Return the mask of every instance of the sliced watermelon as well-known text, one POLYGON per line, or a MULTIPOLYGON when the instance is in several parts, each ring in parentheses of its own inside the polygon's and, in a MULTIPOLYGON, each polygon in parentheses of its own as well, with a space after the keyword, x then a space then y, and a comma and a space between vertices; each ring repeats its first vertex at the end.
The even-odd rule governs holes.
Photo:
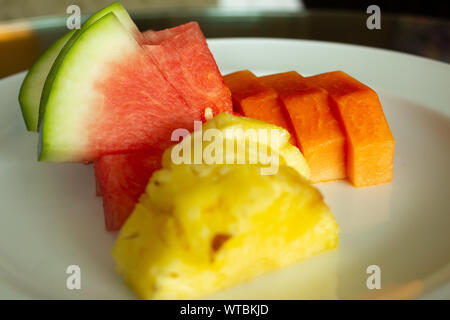
POLYGON ((167 82, 156 66, 152 63, 143 49, 117 19, 114 14, 107 14, 83 32, 69 50, 56 72, 46 105, 41 135, 40 160, 53 161, 95 161, 100 155, 125 152, 150 148, 154 145, 169 143, 172 129, 190 124, 194 118, 198 118, 199 110, 190 110, 174 88, 167 82))
POLYGON ((166 147, 171 144, 170 137, 173 130, 179 128, 192 130, 194 120, 202 119, 207 106, 215 114, 232 109, 231 96, 196 24, 187 29, 191 32, 183 39, 184 32, 168 38, 159 44, 165 47, 160 51, 155 51, 156 45, 141 47, 128 30, 125 29, 113 14, 108 14, 83 31, 67 53, 54 75, 54 79, 44 108, 45 114, 41 131, 40 160, 57 162, 68 161, 94 161, 103 155, 166 147), (167 68, 171 62, 173 69, 182 68, 184 74, 179 74, 167 68), (173 39, 177 38, 184 46, 174 45, 173 39), (167 50, 173 45, 172 54, 167 50), (192 48, 187 51, 183 46, 192 48), (173 60, 169 54, 176 56, 173 60), (184 92, 191 89, 193 93, 184 92))
POLYGON ((153 41, 154 43, 143 47, 148 50, 154 62, 159 68, 167 79, 177 90, 190 107, 197 106, 203 109, 210 108, 214 115, 224 112, 231 111, 232 107, 231 98, 231 94, 223 79, 197 22, 192 22, 170 29, 163 30, 158 32, 149 31, 144 34, 145 43, 153 41))
POLYGON ((184 24, 174 27, 156 31, 154 30, 148 30, 142 33, 141 43, 149 45, 156 45, 191 28, 193 23, 195 23, 196 22, 192 22, 184 24))
POLYGON ((162 151, 154 150, 152 151, 141 151, 125 154, 103 156, 95 165, 95 174, 97 185, 103 197, 103 203, 106 229, 109 231, 115 231, 119 230, 132 211, 140 196, 144 192, 149 179, 153 172, 161 168, 161 161, 162 151))
POLYGON ((51 90, 52 90, 54 81, 63 62, 73 46, 86 29, 103 17, 108 14, 114 14, 115 16, 126 30, 138 41, 141 39, 141 34, 126 10, 118 1, 93 14, 82 26, 81 30, 77 30, 70 38, 61 50, 52 65, 44 84, 39 105, 39 113, 37 127, 39 129, 42 121, 51 90))
MULTIPOLYGON (((82 31, 77 30, 71 30, 59 39, 45 51, 33 65, 30 69, 22 84, 19 95, 19 100, 23 117, 28 131, 37 131, 38 127, 39 111, 42 94, 44 90, 44 85, 55 61, 63 50, 66 51, 82 31)), ((117 16, 120 21, 137 39, 141 34, 123 6, 119 2, 115 2, 107 7, 95 13, 82 25, 83 30, 108 13, 112 12, 117 16)), ((61 54, 60 60, 64 59, 61 54)))

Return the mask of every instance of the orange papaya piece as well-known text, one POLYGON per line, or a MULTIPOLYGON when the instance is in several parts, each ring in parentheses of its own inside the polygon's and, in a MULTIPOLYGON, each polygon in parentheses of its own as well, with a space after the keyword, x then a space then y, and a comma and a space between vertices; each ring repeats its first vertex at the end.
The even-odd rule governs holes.
POLYGON ((322 88, 308 82, 307 79, 296 72, 293 71, 260 77, 260 80, 265 84, 273 88, 277 91, 282 102, 288 113, 295 132, 298 144, 310 167, 311 173, 311 181, 314 183, 342 179, 346 177, 345 162, 345 136, 337 120, 330 107, 328 93, 322 88))
POLYGON ((224 76, 224 79, 232 94, 233 105, 234 111, 247 117, 256 119, 276 125, 286 129, 291 133, 291 143, 296 145, 295 137, 291 126, 284 111, 281 103, 278 98, 278 95, 276 91, 260 82, 258 78, 251 72, 247 70, 243 70, 224 76))
POLYGON ((391 181, 393 177, 393 164, 395 149, 395 141, 388 124, 378 97, 375 91, 345 73, 341 71, 336 71, 306 78, 311 82, 327 90, 338 113, 347 137, 347 174, 350 181, 354 186, 359 187, 375 185, 391 181))

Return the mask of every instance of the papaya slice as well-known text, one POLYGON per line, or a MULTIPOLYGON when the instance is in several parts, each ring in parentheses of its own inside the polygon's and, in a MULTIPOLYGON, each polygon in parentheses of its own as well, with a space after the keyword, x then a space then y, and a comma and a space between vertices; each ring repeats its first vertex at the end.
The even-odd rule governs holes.
POLYGON ((278 98, 278 94, 275 90, 264 84, 251 72, 247 70, 243 70, 224 76, 224 80, 230 89, 232 94, 233 104, 234 111, 247 117, 256 119, 270 123, 286 129, 291 135, 290 142, 296 146, 295 136, 292 127, 287 118, 282 105, 278 98))
POLYGON ((347 174, 350 181, 354 186, 359 187, 375 185, 391 181, 393 177, 393 162, 395 150, 395 141, 388 124, 378 97, 375 91, 342 71, 336 71, 306 78, 311 82, 327 90, 343 124, 348 141, 347 166, 347 174))
POLYGON ((266 85, 271 87, 277 91, 293 125, 298 144, 306 159, 311 169, 311 181, 314 183, 342 179, 346 177, 345 166, 345 136, 330 106, 328 94, 325 90, 311 83, 305 78, 296 72, 293 71, 260 77, 261 82, 266 85))

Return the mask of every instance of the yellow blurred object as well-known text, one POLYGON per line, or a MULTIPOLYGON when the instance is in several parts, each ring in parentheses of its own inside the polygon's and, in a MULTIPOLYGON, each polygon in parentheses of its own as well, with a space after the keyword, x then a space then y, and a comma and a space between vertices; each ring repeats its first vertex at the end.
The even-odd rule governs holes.
POLYGON ((336 247, 338 242, 338 226, 319 192, 296 171, 283 164, 276 175, 261 175, 258 165, 177 165, 157 171, 151 179, 146 191, 122 229, 113 251, 119 273, 123 274, 128 284, 144 299, 189 299, 198 298, 253 278, 276 269, 283 268, 314 255, 336 247))
MULTIPOLYGON (((217 147, 215 153, 220 149, 221 156, 217 157, 223 161, 219 164, 228 164, 237 163, 241 155, 244 161, 240 163, 252 164, 251 158, 258 160, 252 163, 258 164, 264 168, 263 172, 270 174, 276 173, 278 166, 284 164, 293 168, 305 178, 310 180, 310 169, 303 155, 298 148, 290 143, 290 135, 288 131, 283 128, 258 120, 250 118, 238 116, 226 113, 222 113, 203 124, 201 132, 197 131, 198 137, 202 150, 202 163, 210 164, 205 157, 205 151, 213 147, 217 147), (206 137, 214 129, 216 134, 214 138, 210 135, 206 137), (220 135, 220 141, 216 141, 218 135, 220 135), (276 160, 276 164, 270 163, 276 160)), ((183 144, 187 143, 191 154, 189 158, 190 163, 194 163, 196 133, 193 133, 184 138, 182 142, 167 150, 163 157, 163 166, 169 168, 173 165, 173 157, 172 150, 181 148, 183 144)))
POLYGON ((0 78, 28 69, 38 57, 40 52, 38 41, 29 23, 25 22, 15 22, 17 23, 0 24, 0 61, 2 61, 0 69, 0 78))

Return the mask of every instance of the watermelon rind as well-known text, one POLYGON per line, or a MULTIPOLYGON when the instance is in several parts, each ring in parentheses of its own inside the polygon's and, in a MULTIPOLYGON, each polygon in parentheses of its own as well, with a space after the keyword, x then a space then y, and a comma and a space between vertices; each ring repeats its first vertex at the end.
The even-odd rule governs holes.
POLYGON ((77 40, 84 30, 85 30, 101 18, 110 13, 114 13, 115 16, 130 33, 137 38, 140 34, 139 30, 129 15, 127 11, 120 2, 114 2, 114 3, 95 13, 84 23, 81 29, 76 31, 66 43, 59 53, 53 64, 44 84, 40 101, 38 120, 37 127, 39 129, 42 120, 43 114, 54 79, 56 73, 59 67, 72 46, 77 40))
MULTIPOLYGON (((19 101, 21 108, 23 118, 28 131, 38 131, 39 115, 39 110, 41 102, 41 98, 45 82, 56 59, 64 47, 77 31, 76 29, 68 32, 52 44, 35 62, 30 69, 25 78, 20 89, 19 96, 19 101)), ((82 29, 87 27, 109 12, 114 12, 121 22, 132 32, 137 34, 139 31, 126 10, 119 2, 116 2, 94 14, 84 23, 82 29)))
POLYGON ((40 129, 39 161, 62 162, 77 162, 92 157, 88 149, 88 136, 86 132, 86 124, 99 114, 101 107, 97 102, 102 98, 95 88, 95 83, 107 70, 110 64, 121 60, 128 55, 142 49, 131 33, 127 30, 114 13, 108 13, 90 26, 82 30, 73 43, 64 53, 64 58, 60 61, 57 69, 52 68, 51 74, 52 78, 52 83, 47 95, 47 100, 42 111, 42 125, 40 129))
POLYGON ((120 2, 115 2, 110 5, 100 10, 95 13, 83 24, 82 29, 84 29, 88 27, 104 16, 109 13, 114 13, 117 18, 123 25, 127 30, 135 36, 140 33, 137 27, 127 11, 120 2))
POLYGON ((75 30, 72 30, 64 35, 53 43, 34 63, 29 70, 21 86, 19 94, 19 101, 21 108, 23 118, 28 131, 37 131, 38 123, 38 114, 41 95, 47 75, 48 75, 53 63, 63 47, 75 32, 75 30))

